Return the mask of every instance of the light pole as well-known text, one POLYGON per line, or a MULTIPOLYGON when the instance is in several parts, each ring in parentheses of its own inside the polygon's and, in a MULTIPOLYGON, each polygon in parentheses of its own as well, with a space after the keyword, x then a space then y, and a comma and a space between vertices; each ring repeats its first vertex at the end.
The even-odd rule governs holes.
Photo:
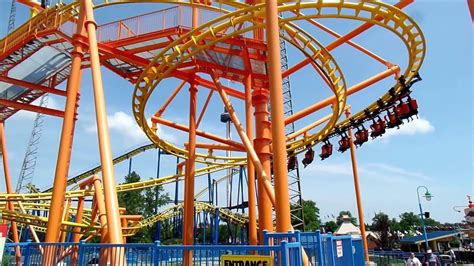
POLYGON ((420 188, 424 188, 426 192, 424 192, 426 193, 422 196, 425 197, 427 201, 430 201, 433 196, 431 194, 426 186, 418 186, 417 188, 418 204, 419 202, 420 215, 423 229, 423 233, 425 242, 425 250, 426 252, 429 248, 426 230, 424 219, 424 215, 422 210, 422 206, 421 204, 419 190, 420 188))

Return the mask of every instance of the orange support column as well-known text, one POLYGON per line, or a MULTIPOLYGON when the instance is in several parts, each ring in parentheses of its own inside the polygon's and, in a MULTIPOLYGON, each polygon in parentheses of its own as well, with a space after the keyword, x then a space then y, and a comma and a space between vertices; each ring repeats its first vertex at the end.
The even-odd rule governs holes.
MULTIPOLYGON (((121 220, 122 228, 124 228, 128 227, 128 222, 127 218, 123 217, 121 217, 121 220)), ((123 236, 123 243, 126 244, 127 242, 126 236, 123 236)))
MULTIPOLYGON (((275 205, 275 194, 272 186, 268 176, 265 171, 251 142, 244 130, 227 95, 215 74, 216 73, 211 72, 211 76, 217 89, 234 125, 236 130, 240 137, 245 147, 249 157, 253 163, 257 173, 258 181, 263 183, 263 191, 260 191, 260 193, 266 193, 271 203, 271 204, 275 205)), ((303 248, 302 251, 303 265, 308 266, 308 258, 303 248)), ((294 231, 290 223, 290 229, 287 231, 294 231)))
MULTIPOLYGON (((256 129, 256 135, 254 143, 255 150, 265 172, 268 182, 270 182, 271 174, 271 163, 270 159, 271 155, 270 143, 271 139, 271 124, 268 117, 269 113, 267 107, 269 96, 269 90, 261 88, 263 89, 257 89, 253 91, 252 100, 255 110, 255 122, 257 126, 256 129)), ((272 203, 266 193, 263 193, 265 180, 259 175, 258 184, 258 203, 259 217, 258 215, 259 223, 259 236, 261 241, 263 241, 263 229, 272 232, 273 230, 272 203)))
MULTIPOLYGON (((193 245, 194 235, 194 193, 195 171, 195 156, 196 134, 196 108, 197 88, 196 84, 191 84, 189 91, 190 91, 189 129, 188 152, 189 152, 185 170, 185 177, 184 212, 183 237, 183 245, 193 245)), ((186 251, 184 254, 184 261, 183 265, 188 266, 193 265, 192 257, 193 258, 192 251, 186 251)))
MULTIPOLYGON (((365 262, 369 262, 369 258, 367 241, 365 233, 365 226, 363 210, 359 184, 358 170, 357 165, 355 151, 355 146, 353 142, 352 128, 349 128, 348 136, 350 143, 350 151, 352 167, 353 172, 354 184, 357 205, 358 215, 362 240, 364 252, 364 258, 365 262)), ((345 114, 348 119, 350 116, 350 108, 346 108, 345 114)))
POLYGON ((266 37, 268 53, 268 72, 270 92, 270 98, 272 122, 272 141, 273 163, 275 194, 275 206, 277 231, 282 232, 286 232, 292 229, 290 214, 290 210, 288 184, 286 145, 285 130, 285 119, 283 109, 282 84, 281 67, 280 59, 279 34, 277 4, 277 0, 267 0, 265 5, 266 17, 266 37))
MULTIPOLYGON (((194 241, 194 194, 195 176, 196 130, 196 119, 197 97, 197 85, 193 82, 189 89, 190 94, 189 111, 189 118, 188 153, 188 158, 186 162, 185 173, 184 192, 183 241, 183 245, 193 245, 194 241)), ((183 265, 188 266, 193 266, 193 254, 191 250, 184 252, 183 265)), ((193 6, 192 13, 192 27, 194 28, 198 27, 199 13, 197 8, 193 6)))
MULTIPOLYGON (((98 212, 98 216, 101 226, 101 243, 110 243, 109 239, 109 232, 107 224, 106 211, 105 201, 104 199, 103 190, 100 179, 99 175, 94 175, 93 180, 95 202, 97 205, 98 212)), ((99 265, 106 265, 111 260, 108 256, 109 252, 107 249, 101 249, 100 254, 99 265)), ((113 259, 116 256, 112 255, 113 259)), ((113 264, 114 261, 112 259, 112 266, 113 264)))
MULTIPOLYGON (((59 239, 60 228, 61 226, 62 212, 64 205, 66 186, 66 179, 68 175, 75 124, 75 118, 77 110, 80 88, 81 72, 81 68, 83 53, 83 47, 79 41, 74 41, 74 49, 72 53, 72 61, 71 72, 67 84, 67 96, 63 123, 56 167, 49 215, 46 229, 45 242, 57 242, 59 239)), ((77 38, 83 31, 84 14, 82 5, 81 7, 80 16, 75 37, 77 38)), ((43 265, 52 265, 54 257, 43 256, 43 265)), ((47 254, 52 254, 53 246, 45 248, 47 254)))
MULTIPOLYGON (((69 210, 71 206, 71 200, 70 197, 67 201, 66 205, 63 211, 63 214, 62 221, 68 221, 69 215, 69 210)), ((66 238, 68 232, 66 231, 62 231, 60 234, 60 242, 65 242, 66 238)))
POLYGON ((244 130, 227 95, 215 74, 216 73, 211 73, 211 76, 227 111, 228 111, 233 124, 243 143, 248 154, 254 165, 257 175, 258 181, 264 183, 264 189, 261 193, 265 192, 268 196, 273 205, 275 201, 275 196, 274 191, 268 176, 265 171, 251 142, 244 130))
POLYGON ((94 18, 91 0, 82 0, 86 14, 86 18, 85 26, 87 30, 89 45, 90 60, 91 64, 93 83, 95 108, 97 124, 99 145, 102 170, 102 175, 106 208, 107 224, 108 228, 109 242, 113 244, 121 244, 123 241, 118 204, 118 199, 115 187, 116 187, 115 176, 112 160, 112 156, 110 143, 106 109, 104 95, 96 34, 97 25, 94 20, 94 18))
MULTIPOLYGON (((256 202, 255 179, 255 167, 249 155, 247 158, 248 192, 248 211, 249 219, 248 236, 250 245, 257 245, 257 231, 256 222, 257 218, 256 213, 256 202)), ((252 78, 249 74, 245 80, 245 92, 246 98, 245 103, 246 125, 246 129, 247 135, 249 139, 253 139, 253 127, 252 104, 252 97, 251 93, 252 87, 252 78)))
MULTIPOLYGON (((0 139, 1 151, 3 159, 3 163, 5 180, 5 184, 7 193, 10 194, 15 193, 12 189, 11 180, 8 161, 8 154, 6 141, 5 134, 4 122, 0 122, 0 139)), ((11 226, 12 233, 14 244, 19 242, 18 230, 16 222, 12 221, 11 226)), ((15 247, 16 263, 17 265, 21 265, 21 254, 19 246, 15 247)), ((8 201, 8 210, 14 212, 14 206, 12 201, 8 201)))
POLYGON ((107 243, 108 241, 107 235, 108 235, 107 231, 107 226, 106 209, 104 197, 103 192, 103 187, 102 187, 100 178, 98 175, 94 175, 93 183, 94 189, 95 202, 97 205, 98 218, 101 225, 101 242, 103 243, 107 243))
MULTIPOLYGON (((78 199, 77 212, 76 210, 75 222, 78 223, 82 223, 83 216, 84 202, 84 197, 79 197, 78 199)), ((80 241, 82 235, 81 232, 81 228, 79 227, 74 227, 73 230, 73 235, 72 242, 76 243, 80 241)), ((72 255, 71 262, 72 266, 77 264, 78 256, 78 247, 74 247, 74 248, 72 255)), ((84 189, 84 187, 80 187, 80 189, 84 189)))
MULTIPOLYGON (((82 223, 83 216, 84 202, 84 197, 79 197, 78 199, 78 203, 75 218, 75 223, 82 223)), ((75 242, 79 242, 82 235, 81 232, 81 228, 79 227, 74 227, 73 231, 73 235, 72 242, 77 243, 75 242)))

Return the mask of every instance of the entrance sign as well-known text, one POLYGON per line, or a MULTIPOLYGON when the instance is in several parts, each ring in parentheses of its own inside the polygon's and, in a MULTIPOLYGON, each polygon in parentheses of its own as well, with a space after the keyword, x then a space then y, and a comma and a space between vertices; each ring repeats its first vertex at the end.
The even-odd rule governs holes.
POLYGON ((273 258, 270 256, 245 255, 244 255, 222 255, 221 258, 221 266, 273 266, 273 258))

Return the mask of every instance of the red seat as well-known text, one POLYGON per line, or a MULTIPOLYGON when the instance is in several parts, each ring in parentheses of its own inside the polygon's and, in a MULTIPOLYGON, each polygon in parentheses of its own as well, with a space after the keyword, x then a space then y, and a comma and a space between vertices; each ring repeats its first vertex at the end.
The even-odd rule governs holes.
POLYGON ((331 143, 327 142, 321 147, 321 152, 320 156, 321 160, 323 160, 327 158, 332 155, 332 153, 333 145, 331 143))
POLYGON ((311 164, 314 159, 314 152, 311 147, 307 150, 307 151, 304 156, 305 156, 305 157, 302 162, 304 166, 305 167, 310 164, 311 164))
POLYGON ((288 158, 288 163, 287 165, 288 171, 294 170, 296 168, 297 160, 296 156, 294 155, 293 155, 288 158))
POLYGON ((368 130, 364 128, 365 129, 358 130, 355 134, 355 139, 354 143, 356 146, 360 146, 364 143, 368 141, 368 130))
POLYGON ((370 126, 371 130, 371 136, 373 139, 384 134, 386 132, 385 127, 386 129, 386 125, 385 121, 379 118, 379 120, 375 122, 370 126))
POLYGON ((408 102, 402 102, 395 108, 397 109, 397 113, 400 119, 405 119, 410 117, 410 108, 408 102))
POLYGON ((392 128, 397 127, 397 128, 403 123, 402 121, 397 114, 397 107, 396 109, 395 107, 393 112, 387 111, 387 115, 385 117, 386 123, 387 121, 387 126, 388 128, 392 128))
POLYGON ((418 115, 418 105, 416 99, 408 98, 408 103, 410 111, 410 113, 409 111, 410 117, 414 115, 418 115))
POLYGON ((350 148, 350 141, 348 137, 346 136, 344 137, 343 137, 338 141, 340 142, 338 142, 340 146, 339 147, 338 151, 343 152, 344 152, 348 149, 350 148))

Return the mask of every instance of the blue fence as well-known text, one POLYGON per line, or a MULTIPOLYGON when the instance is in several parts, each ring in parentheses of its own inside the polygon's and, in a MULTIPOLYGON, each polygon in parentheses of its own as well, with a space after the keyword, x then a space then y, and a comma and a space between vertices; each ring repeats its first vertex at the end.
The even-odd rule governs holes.
POLYGON ((185 252, 192 251, 194 265, 220 265, 222 255, 263 255, 272 256, 274 261, 274 265, 283 266, 297 266, 302 265, 301 260, 301 244, 298 242, 289 243, 283 240, 279 245, 255 246, 233 245, 224 245, 162 246, 159 242, 143 244, 125 244, 121 245, 107 244, 63 243, 56 243, 52 244, 27 242, 16 245, 11 243, 7 244, 5 248, 3 265, 15 265, 15 247, 19 245, 21 248, 21 260, 23 266, 42 265, 43 257, 50 253, 55 258, 54 265, 107 265, 107 262, 114 262, 110 265, 126 265, 130 266, 141 265, 181 265, 183 261, 183 256, 185 252))
POLYGON ((305 253, 312 265, 323 266, 364 266, 364 257, 361 239, 348 236, 334 236, 330 234, 322 234, 318 231, 314 232, 301 232, 297 231, 288 233, 264 233, 263 245, 259 246, 237 245, 197 245, 189 246, 175 245, 164 246, 158 243, 137 244, 133 243, 120 245, 104 244, 68 243, 36 243, 28 242, 15 245, 11 243, 7 244, 4 255, 4 265, 15 265, 15 247, 19 246, 21 250, 22 260, 24 266, 37 265, 42 265, 43 257, 51 254, 55 259, 54 265, 105 265, 110 261, 117 265, 181 265, 185 252, 192 251, 194 265, 220 265, 222 255, 266 255, 272 257, 276 266, 301 266, 303 258, 301 248, 304 248, 305 253))
POLYGON ((297 232, 283 233, 270 233, 264 232, 264 243, 265 245, 282 243, 280 242, 285 241, 290 243, 295 242, 300 242, 308 258, 312 265, 325 266, 360 266, 365 265, 364 258, 363 247, 361 238, 354 238, 350 236, 334 236, 331 234, 321 234, 320 231, 312 232, 297 232))

